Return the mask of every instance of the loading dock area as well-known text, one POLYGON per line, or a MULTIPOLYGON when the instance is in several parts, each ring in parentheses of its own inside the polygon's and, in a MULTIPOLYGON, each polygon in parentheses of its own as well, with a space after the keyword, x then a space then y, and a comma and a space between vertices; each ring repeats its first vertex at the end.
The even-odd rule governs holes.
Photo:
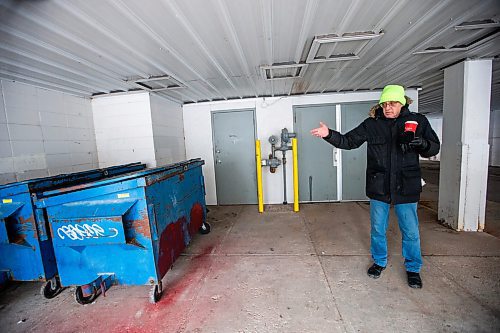
POLYGON ((456 0, 422 1, 398 0, 79 0, 0 0, 0 332, 320 333, 343 332, 500 332, 500 0, 456 0), (137 162, 142 170, 134 176, 107 174, 75 184, 37 191, 27 185, 37 179, 51 180, 137 162), (179 166, 187 161, 197 161, 196 171, 179 166), (34 265, 34 259, 51 265, 34 265))

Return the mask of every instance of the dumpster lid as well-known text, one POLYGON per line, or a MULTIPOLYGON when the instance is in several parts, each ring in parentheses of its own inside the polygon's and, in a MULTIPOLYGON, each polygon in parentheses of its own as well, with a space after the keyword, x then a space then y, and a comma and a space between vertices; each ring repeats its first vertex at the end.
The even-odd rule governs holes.
POLYGON ((29 188, 27 184, 19 183, 11 183, 13 184, 9 184, 2 186, 0 186, 0 199, 8 198, 11 197, 24 193, 29 193, 29 188))
MULTIPOLYGON (((85 189, 90 188, 102 186, 110 184, 148 176, 163 172, 170 171, 173 173, 182 168, 184 169, 204 164, 204 161, 199 158, 181 162, 163 166, 131 173, 117 176, 110 178, 100 180, 85 184, 85 189)), ((56 190, 52 190, 43 192, 42 197, 48 197, 53 196, 75 191, 83 189, 81 186, 73 186, 56 190)))
POLYGON ((104 200, 86 201, 74 202, 61 205, 58 209, 57 214, 55 214, 55 220, 64 219, 86 218, 91 217, 101 217, 122 216, 139 200, 127 200, 119 199, 117 200, 104 200))
POLYGON ((145 169, 146 165, 138 162, 127 164, 114 166, 106 168, 90 170, 76 173, 66 174, 56 176, 43 179, 39 179, 35 182, 31 182, 29 185, 31 191, 36 192, 41 192, 54 189, 78 185, 80 185, 108 177, 107 178, 126 173, 128 173, 145 169))
POLYGON ((23 188, 25 192, 26 184, 31 192, 38 192, 85 183, 97 180, 103 177, 112 177, 121 174, 145 169, 146 165, 138 162, 114 166, 106 168, 96 169, 66 174, 62 174, 46 177, 30 179, 28 180, 0 185, 0 190, 18 187, 21 185, 25 185, 23 188))
POLYGON ((4 219, 10 216, 24 205, 24 203, 12 202, 14 203, 0 203, 0 219, 4 219))

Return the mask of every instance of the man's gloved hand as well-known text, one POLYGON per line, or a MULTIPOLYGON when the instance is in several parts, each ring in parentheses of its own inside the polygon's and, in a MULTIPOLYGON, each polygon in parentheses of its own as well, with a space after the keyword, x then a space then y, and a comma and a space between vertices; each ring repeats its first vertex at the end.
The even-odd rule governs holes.
POLYGON ((411 148, 410 148, 409 144, 415 137, 414 133, 410 131, 405 131, 399 135, 398 141, 402 150, 404 154, 408 152, 411 148))
POLYGON ((409 147, 415 150, 420 152, 422 151, 426 151, 429 147, 430 144, 429 141, 421 137, 415 137, 413 140, 408 143, 409 147))
POLYGON ((400 147, 403 153, 404 154, 405 154, 410 151, 411 148, 410 147, 408 143, 400 143, 400 147))
POLYGON ((409 131, 406 131, 401 134, 400 135, 398 140, 400 144, 409 144, 415 137, 414 133, 409 131))

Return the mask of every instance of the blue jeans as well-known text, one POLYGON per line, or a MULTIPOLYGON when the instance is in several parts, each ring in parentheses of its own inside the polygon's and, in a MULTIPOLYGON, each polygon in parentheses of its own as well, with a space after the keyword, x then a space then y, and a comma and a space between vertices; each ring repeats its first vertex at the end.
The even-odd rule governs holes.
MULTIPOLYGON (((402 254, 405 259, 405 266, 407 271, 414 272, 420 272, 422 261, 420 246, 419 227, 417 212, 417 203, 409 203, 405 204, 394 204, 400 230, 402 235, 402 254)), ((378 266, 386 267, 387 263, 387 242, 386 233, 389 221, 390 204, 371 199, 370 204, 371 232, 371 253, 374 261, 378 266)))

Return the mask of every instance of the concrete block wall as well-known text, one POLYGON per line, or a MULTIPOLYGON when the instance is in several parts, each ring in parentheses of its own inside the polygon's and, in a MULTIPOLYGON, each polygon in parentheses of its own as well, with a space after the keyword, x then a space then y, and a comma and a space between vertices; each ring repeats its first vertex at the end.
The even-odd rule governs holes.
POLYGON ((97 97, 92 100, 92 106, 99 164, 100 168, 121 164, 136 162, 141 162, 146 163, 148 167, 156 167, 156 162, 154 152, 153 136, 151 116, 148 93, 138 93, 122 95, 97 97))
POLYGON ((186 159, 184 132, 182 105, 170 101, 156 95, 150 95, 151 119, 152 117, 153 137, 156 162, 158 166, 181 161, 186 159))
POLYGON ((114 165, 135 162, 146 163, 148 168, 180 161, 186 159, 182 115, 182 106, 157 96, 145 92, 139 93, 99 97, 92 99, 92 107, 94 115, 96 141, 100 167, 106 167, 114 165))
POLYGON ((32 178, 86 170, 98 167, 97 153, 90 100, 67 94, 7 80, 0 80, 0 184, 32 178))

